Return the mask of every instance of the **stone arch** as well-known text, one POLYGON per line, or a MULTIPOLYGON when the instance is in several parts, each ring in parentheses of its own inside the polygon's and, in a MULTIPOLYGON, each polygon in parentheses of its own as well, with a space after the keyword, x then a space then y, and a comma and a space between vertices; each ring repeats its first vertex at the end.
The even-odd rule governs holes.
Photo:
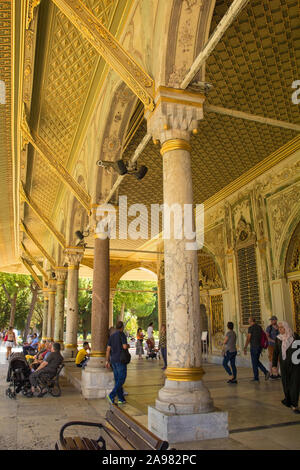
POLYGON ((71 201, 69 206, 70 208, 68 214, 67 222, 66 227, 66 240, 67 246, 75 246, 76 241, 76 237, 75 232, 79 230, 82 231, 86 226, 88 222, 88 215, 86 210, 74 196, 72 196, 71 201))
POLYGON ((286 276, 289 272, 298 271, 300 270, 300 223, 299 221, 291 236, 289 242, 286 254, 285 263, 285 274, 286 276))
MULTIPOLYGON (((137 98, 124 82, 118 81, 111 95, 107 94, 109 101, 101 104, 105 115, 105 124, 100 144, 97 153, 96 160, 112 161, 113 162, 121 159, 125 139, 130 119, 137 102, 137 98)), ((92 196, 95 203, 100 203, 102 199, 106 197, 118 176, 116 172, 97 167, 94 178, 92 182, 92 196)))
POLYGON ((142 267, 147 269, 157 275, 157 264, 153 262, 134 261, 128 262, 118 260, 115 264, 112 260, 111 264, 110 275, 110 289, 116 288, 117 284, 123 275, 132 270, 142 267))
MULTIPOLYGON (((226 285, 225 278, 223 271, 219 262, 218 261, 217 257, 209 246, 205 244, 200 252, 203 251, 201 252, 205 253, 211 257, 215 265, 221 282, 221 286, 223 290, 226 289, 226 285)), ((199 269, 199 261, 198 262, 198 271, 199 269)), ((199 256, 198 255, 198 260, 199 260, 199 256)))
MULTIPOLYGON (((164 73, 163 82, 166 86, 178 88, 193 62, 207 41, 209 34, 213 12, 215 5, 215 0, 206 0, 205 2, 201 0, 174 0, 169 16, 168 33, 165 51, 164 64, 164 73)), ((203 65, 195 78, 195 81, 205 81, 205 65, 203 65)))
POLYGON ((279 253, 278 257, 275 261, 276 271, 277 277, 282 278, 285 276, 285 267, 289 246, 293 235, 296 229, 300 222, 300 211, 297 206, 292 212, 284 227, 282 231, 282 235, 280 239, 278 253, 279 253))

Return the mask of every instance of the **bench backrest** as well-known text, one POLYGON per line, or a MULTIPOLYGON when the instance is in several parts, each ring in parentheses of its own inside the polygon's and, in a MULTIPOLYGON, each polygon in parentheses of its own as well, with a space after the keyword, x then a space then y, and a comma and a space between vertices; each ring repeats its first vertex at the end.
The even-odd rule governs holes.
POLYGON ((106 419, 122 436, 125 439, 137 450, 166 450, 168 447, 168 442, 161 440, 145 427, 125 412, 121 410, 118 406, 112 405, 110 410, 106 414, 106 419))

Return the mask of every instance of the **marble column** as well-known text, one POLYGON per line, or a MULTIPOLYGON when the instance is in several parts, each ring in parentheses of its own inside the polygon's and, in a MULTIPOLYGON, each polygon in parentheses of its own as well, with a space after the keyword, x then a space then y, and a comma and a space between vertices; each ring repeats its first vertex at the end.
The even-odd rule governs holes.
POLYGON ((56 287, 56 293, 55 316, 54 337, 54 341, 61 344, 61 350, 63 350, 64 330, 64 316, 65 294, 65 283, 67 275, 67 269, 64 267, 57 267, 55 270, 57 282, 56 287))
POLYGON ((47 335, 48 323, 48 307, 49 301, 48 290, 49 289, 45 288, 43 290, 44 301, 43 308, 43 319, 42 336, 42 340, 46 340, 48 339, 47 335))
POLYGON ((166 309, 165 288, 165 284, 164 261, 161 261, 159 265, 158 272, 158 313, 159 329, 160 331, 162 324, 166 325, 166 309))
POLYGON ((91 352, 90 359, 86 367, 82 373, 82 393, 85 398, 103 398, 113 389, 113 374, 105 368, 105 358, 108 338, 109 324, 110 277, 109 262, 109 237, 102 239, 104 233, 98 233, 96 228, 95 236, 93 279, 92 308, 91 327, 91 352))
MULTIPOLYGON (((177 210, 177 217, 171 216, 170 233, 168 238, 164 238, 164 252, 167 326, 168 366, 165 372, 166 378, 163 388, 159 391, 155 407, 149 407, 148 424, 152 431, 172 443, 182 441, 224 437, 228 435, 227 424, 227 414, 213 412, 213 402, 209 392, 202 380, 204 372, 201 366, 201 338, 198 270, 197 259, 197 249, 195 245, 195 236, 185 232, 184 209, 193 205, 190 135, 191 131, 197 132, 197 121, 203 118, 202 105, 205 97, 199 93, 187 92, 160 87, 157 92, 156 98, 157 104, 153 113, 146 115, 148 122, 148 132, 152 134, 155 141, 160 140, 163 162, 163 182, 164 204, 170 209, 175 204, 181 208, 181 213, 177 210)), ((191 229, 195 230, 194 219, 191 229)))
POLYGON ((75 358, 77 353, 78 316, 78 291, 79 269, 80 262, 83 256, 84 251, 84 247, 73 247, 75 248, 68 247, 65 252, 68 265, 67 299, 66 326, 66 337, 64 353, 63 354, 65 358, 75 358))
POLYGON ((113 313, 113 305, 115 292, 111 290, 110 292, 109 303, 109 328, 114 326, 113 313))
POLYGON ((54 332, 55 310, 55 304, 56 284, 56 280, 52 279, 50 279, 48 285, 48 295, 49 299, 48 308, 47 329, 47 337, 49 341, 53 341, 54 337, 54 332))

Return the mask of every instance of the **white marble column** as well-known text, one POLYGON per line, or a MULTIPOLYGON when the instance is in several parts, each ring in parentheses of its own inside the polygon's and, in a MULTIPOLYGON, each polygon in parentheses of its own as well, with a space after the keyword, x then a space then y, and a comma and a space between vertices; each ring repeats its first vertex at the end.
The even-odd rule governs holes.
POLYGON ((55 304, 56 284, 56 280, 52 279, 50 279, 48 285, 48 297, 49 299, 48 304, 48 308, 47 329, 47 337, 49 341, 53 341, 54 337, 54 332, 55 310, 55 304))
POLYGON ((196 238, 189 240, 184 232, 184 206, 193 204, 193 193, 192 188, 190 132, 196 133, 197 123, 203 116, 202 105, 205 97, 200 94, 164 88, 158 89, 156 97, 157 104, 154 112, 148 115, 148 131, 152 134, 155 141, 160 140, 163 163, 163 180, 164 202, 170 209, 176 203, 183 211, 174 225, 174 217, 171 217, 171 229, 169 239, 164 239, 165 285, 166 293, 167 337, 168 351, 168 366, 165 372, 166 378, 164 386, 159 392, 155 407, 149 407, 148 424, 152 431, 170 442, 193 440, 215 437, 223 437, 227 435, 227 413, 213 413, 213 402, 209 392, 202 380, 204 372, 201 366, 201 332, 199 318, 200 314, 197 249, 189 249, 196 238))
POLYGON ((56 285, 56 295, 55 314, 54 337, 54 341, 61 344, 61 350, 63 350, 64 330, 64 316, 65 294, 65 283, 67 275, 67 269, 64 267, 57 267, 55 270, 57 282, 56 285))
POLYGON ((83 256, 84 251, 84 247, 68 247, 65 252, 68 265, 67 299, 66 326, 66 337, 64 353, 64 358, 75 358, 77 353, 78 316, 78 291, 79 269, 80 262, 83 256))
POLYGON ((44 299, 43 310, 43 317, 42 336, 42 340, 46 340, 48 339, 47 335, 48 323, 48 307, 49 299, 48 290, 45 286, 45 288, 43 288, 43 295, 44 299))

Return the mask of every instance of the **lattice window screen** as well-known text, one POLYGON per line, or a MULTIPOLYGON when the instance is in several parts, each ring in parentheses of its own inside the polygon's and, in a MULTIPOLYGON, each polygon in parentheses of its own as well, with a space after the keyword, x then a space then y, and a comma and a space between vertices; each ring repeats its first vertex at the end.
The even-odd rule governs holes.
POLYGON ((291 281, 291 286, 292 296, 293 306, 294 322, 294 326, 295 330, 299 335, 300 333, 300 280, 294 280, 296 281, 291 281))
POLYGON ((223 305, 223 298, 221 294, 219 295, 212 295, 210 299, 211 303, 211 316, 212 330, 212 334, 213 336, 218 333, 224 333, 224 326, 223 305))
POLYGON ((258 281, 256 257, 255 249, 255 245, 253 244, 240 248, 237 251, 238 276, 239 282, 239 288, 241 312, 242 325, 249 325, 249 316, 253 316, 259 325, 261 322, 261 311, 259 293, 259 285, 258 281))

